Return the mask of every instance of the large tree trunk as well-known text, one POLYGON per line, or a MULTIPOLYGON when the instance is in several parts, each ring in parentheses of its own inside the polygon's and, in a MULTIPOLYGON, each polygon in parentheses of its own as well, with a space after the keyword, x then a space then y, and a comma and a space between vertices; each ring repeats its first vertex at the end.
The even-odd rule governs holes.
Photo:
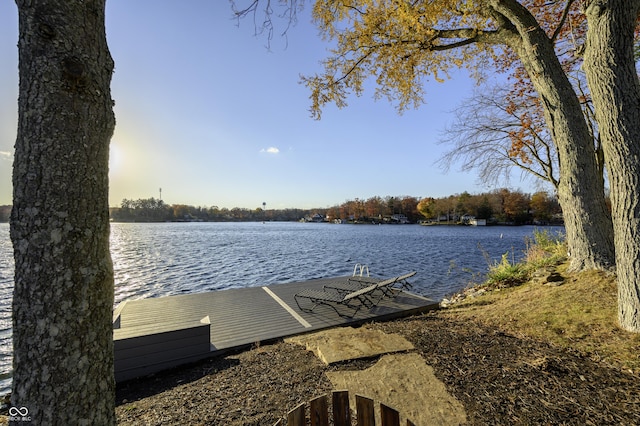
POLYGON ((546 121, 558 151, 560 176, 558 184, 558 199, 563 211, 571 270, 576 271, 590 269, 610 269, 615 261, 611 218, 605 204, 603 179, 597 160, 594 143, 575 92, 560 64, 551 41, 532 15, 515 0, 494 0, 494 8, 510 22, 519 36, 515 42, 510 43, 517 52, 542 101, 546 121))
POLYGON ((13 299, 13 338, 14 344, 12 405, 26 408, 33 424, 42 425, 63 424, 106 425, 114 423, 113 345, 112 340, 113 274, 109 248, 108 187, 108 147, 115 123, 110 88, 113 63, 106 44, 105 27, 105 0, 17 0, 19 16, 19 117, 13 176, 14 193, 11 228, 15 262, 15 285, 13 299))
POLYGON ((613 223, 614 227, 618 289, 618 309, 620 325, 627 330, 640 332, 640 100, 640 87, 633 54, 634 29, 640 6, 639 0, 600 0, 591 2, 587 9, 588 29, 584 65, 595 109, 610 179, 613 223))

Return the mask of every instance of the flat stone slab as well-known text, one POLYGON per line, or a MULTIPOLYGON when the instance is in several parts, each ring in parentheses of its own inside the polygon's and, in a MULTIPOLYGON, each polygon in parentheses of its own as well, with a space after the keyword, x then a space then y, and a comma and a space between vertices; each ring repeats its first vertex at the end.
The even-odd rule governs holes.
MULTIPOLYGON (((463 405, 455 398, 447 392, 444 384, 435 377, 432 367, 428 366, 420 355, 415 353, 384 355, 373 367, 360 371, 339 371, 326 373, 334 388, 348 390, 351 398, 350 405, 355 407, 355 395, 359 394, 374 399, 376 405, 382 403, 395 409, 401 414, 401 425, 408 419, 417 425, 458 425, 466 422, 466 415, 463 405)), ((375 424, 381 424, 379 417, 375 424)))
POLYGON ((305 346, 307 350, 314 352, 318 358, 328 365, 339 362, 362 358, 367 358, 390 353, 412 350, 414 346, 402 336, 395 334, 387 334, 381 331, 363 328, 341 327, 310 334, 291 337, 284 341, 305 346))

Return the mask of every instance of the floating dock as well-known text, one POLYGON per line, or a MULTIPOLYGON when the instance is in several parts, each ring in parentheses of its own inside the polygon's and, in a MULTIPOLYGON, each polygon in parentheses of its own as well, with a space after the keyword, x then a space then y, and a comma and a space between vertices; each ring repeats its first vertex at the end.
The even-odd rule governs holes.
POLYGON ((325 285, 347 280, 351 277, 340 277, 265 286, 153 298, 122 302, 114 312, 114 341, 116 381, 120 382, 227 352, 286 337, 338 326, 356 325, 375 320, 388 320, 438 308, 437 302, 409 292, 403 291, 393 298, 384 297, 376 306, 369 309, 361 308, 353 318, 346 318, 339 315, 329 306, 319 305, 312 313, 300 311, 294 299, 294 295, 306 289, 321 289, 325 285))

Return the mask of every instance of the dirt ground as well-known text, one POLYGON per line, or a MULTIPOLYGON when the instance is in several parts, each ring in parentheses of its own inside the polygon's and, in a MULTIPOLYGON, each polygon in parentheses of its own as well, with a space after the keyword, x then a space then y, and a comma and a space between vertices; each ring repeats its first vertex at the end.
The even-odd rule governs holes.
MULTIPOLYGON (((370 323, 367 327, 405 336, 416 348, 409 352, 419 354, 433 370, 448 392, 461 402, 469 425, 507 424, 626 425, 640 424, 640 376, 592 360, 580 354, 556 348, 546 344, 509 335, 497 329, 441 312, 384 323, 370 323)), ((333 386, 327 377, 327 372, 364 370, 375 365, 379 358, 343 362, 328 367, 300 345, 280 342, 170 371, 120 385, 117 391, 117 418, 120 425, 157 425, 180 424, 205 425, 271 425, 300 403, 331 391, 333 386)))

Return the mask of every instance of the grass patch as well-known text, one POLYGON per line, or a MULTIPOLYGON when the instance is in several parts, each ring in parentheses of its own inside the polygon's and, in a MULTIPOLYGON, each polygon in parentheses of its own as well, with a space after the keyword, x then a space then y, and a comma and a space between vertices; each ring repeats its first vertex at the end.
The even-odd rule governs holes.
POLYGON ((497 288, 503 288, 516 286, 526 282, 529 278, 529 271, 525 264, 519 263, 511 263, 508 258, 509 253, 503 254, 500 262, 490 266, 489 270, 487 274, 486 281, 483 286, 494 289, 497 288))
POLYGON ((545 341, 557 346, 573 349, 596 359, 624 369, 640 372, 640 334, 627 332, 619 328, 617 318, 617 291, 615 277, 609 273, 598 271, 568 273, 564 244, 541 237, 542 245, 531 244, 525 256, 526 261, 519 264, 511 264, 505 255, 500 263, 490 270, 485 283, 479 286, 492 290, 480 296, 467 298, 443 311, 443 315, 450 315, 466 320, 476 320, 496 326, 511 334, 545 341), (541 268, 552 269, 564 277, 564 284, 557 286, 549 286, 528 279, 532 272, 541 268))

